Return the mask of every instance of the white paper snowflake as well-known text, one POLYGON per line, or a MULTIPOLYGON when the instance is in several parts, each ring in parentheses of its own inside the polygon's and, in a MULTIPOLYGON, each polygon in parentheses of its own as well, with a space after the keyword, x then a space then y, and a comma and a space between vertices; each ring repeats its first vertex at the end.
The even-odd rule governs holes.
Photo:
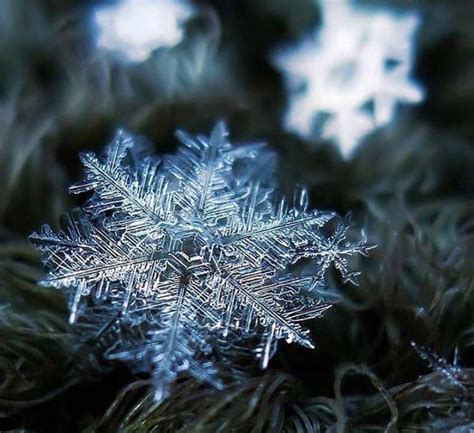
POLYGON ((285 127, 305 138, 310 138, 316 135, 326 139, 334 139, 344 157, 350 157, 361 139, 376 128, 387 124, 394 116, 398 103, 415 103, 423 100, 423 92, 419 84, 410 78, 413 61, 414 34, 419 23, 418 17, 415 13, 398 14, 393 11, 371 7, 355 6, 348 0, 321 0, 322 26, 295 46, 285 48, 274 55, 274 62, 284 72, 291 90, 291 101, 285 119, 285 127))
POLYGON ((139 62, 146 60, 155 49, 162 47, 170 47, 179 43, 183 37, 183 31, 182 24, 192 15, 193 11, 191 4, 186 0, 122 0, 117 5, 102 6, 96 9, 94 15, 94 21, 98 30, 97 45, 102 48, 119 53, 126 61, 139 62))
POLYGON ((70 294, 70 321, 78 323, 84 333, 102 341, 109 358, 125 360, 151 371, 155 380, 157 401, 167 396, 170 385, 182 371, 219 387, 217 355, 220 350, 226 350, 224 359, 245 341, 257 342, 252 348, 264 368, 274 352, 278 338, 313 348, 310 332, 299 323, 319 316, 331 305, 316 295, 325 287, 325 273, 332 264, 346 280, 354 281, 356 274, 349 269, 348 257, 367 252, 365 237, 353 243, 348 237, 349 221, 338 219, 334 213, 309 210, 307 194, 303 189, 297 193, 293 205, 275 196, 273 180, 268 172, 269 152, 260 144, 250 144, 234 147, 229 143, 224 125, 220 122, 209 136, 191 136, 179 131, 178 136, 183 145, 176 154, 160 160, 151 156, 146 142, 123 131, 119 131, 102 159, 90 152, 80 156, 87 172, 84 181, 70 188, 72 193, 87 193, 91 195, 81 211, 64 218, 62 231, 56 233, 47 225, 29 238, 43 253, 43 260, 48 271, 44 284, 66 289, 70 294), (303 275, 291 270, 302 258, 309 262, 310 275, 303 275))

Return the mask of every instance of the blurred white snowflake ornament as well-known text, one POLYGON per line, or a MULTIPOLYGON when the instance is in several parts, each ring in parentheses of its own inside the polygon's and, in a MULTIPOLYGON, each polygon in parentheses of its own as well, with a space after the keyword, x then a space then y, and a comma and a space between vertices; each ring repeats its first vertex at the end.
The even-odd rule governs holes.
POLYGON ((29 238, 43 253, 43 260, 48 271, 44 284, 66 289, 70 296, 70 320, 96 339, 105 339, 104 349, 110 358, 128 361, 152 372, 155 381, 156 399, 160 400, 168 395, 170 384, 183 372, 220 387, 217 359, 230 359, 229 355, 246 340, 264 368, 275 351, 278 338, 313 348, 309 332, 300 322, 317 317, 330 307, 330 302, 319 296, 325 287, 325 274, 332 264, 346 280, 355 281, 357 274, 349 269, 348 257, 366 253, 368 248, 364 236, 356 241, 350 241, 348 220, 338 220, 334 213, 309 210, 306 190, 296 192, 293 205, 275 195, 275 181, 268 173, 268 153, 261 144, 230 145, 224 125, 220 122, 209 137, 177 133, 183 145, 177 153, 160 160, 152 156, 146 142, 126 132, 119 131, 102 159, 89 152, 80 156, 87 172, 84 181, 70 188, 72 193, 87 193, 91 196, 81 211, 64 218, 62 231, 56 233, 47 225, 29 238), (311 275, 294 272, 293 268, 302 259, 310 263, 311 275), (215 355, 222 347, 227 353, 220 357, 215 355))
POLYGON ((94 13, 94 22, 98 29, 97 45, 102 48, 117 53, 126 60, 133 62, 140 62, 146 60, 155 49, 162 47, 170 47, 178 44, 183 39, 183 30, 182 25, 193 13, 193 8, 187 0, 121 0, 116 4, 97 8, 94 13))
POLYGON ((410 78, 413 61, 413 39, 419 20, 415 13, 399 14, 387 9, 354 5, 348 0, 321 0, 322 26, 295 46, 288 47, 277 52, 274 56, 274 63, 285 73, 290 89, 290 104, 285 120, 286 128, 308 139, 316 135, 326 139, 334 139, 344 157, 350 157, 362 138, 375 129, 392 121, 398 103, 416 103, 424 99, 421 86, 410 78))

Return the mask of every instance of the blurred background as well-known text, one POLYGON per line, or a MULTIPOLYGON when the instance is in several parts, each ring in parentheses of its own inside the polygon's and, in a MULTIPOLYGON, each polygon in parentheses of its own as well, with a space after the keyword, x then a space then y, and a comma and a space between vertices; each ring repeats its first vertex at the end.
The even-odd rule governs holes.
POLYGON ((473 219, 474 203, 474 1, 384 0, 344 2, 340 0, 220 0, 210 1, 132 0, 126 1, 0 0, 0 431, 86 431, 229 432, 396 431, 473 431, 474 257, 473 219), (377 248, 359 264, 361 285, 338 287, 344 299, 323 318, 310 324, 318 349, 311 351, 282 343, 267 372, 257 372, 244 382, 213 393, 198 384, 181 382, 170 400, 155 408, 144 378, 136 378, 124 366, 105 364, 88 356, 82 364, 70 355, 78 344, 67 322, 67 310, 61 293, 35 285, 42 273, 37 253, 28 245, 27 236, 46 222, 55 225, 61 214, 80 204, 66 189, 82 175, 78 153, 91 148, 100 151, 120 126, 149 137, 159 154, 176 149, 175 129, 207 133, 220 118, 228 122, 232 141, 265 141, 279 156, 278 178, 283 192, 291 191, 297 183, 309 188, 312 207, 349 213, 377 248), (349 74, 340 86, 318 78, 341 73, 329 67, 341 57, 329 41, 347 31, 351 45, 349 74), (364 131, 349 131, 350 152, 342 145, 339 112, 356 111, 364 131), (416 22, 412 29, 383 23, 367 34, 371 18, 381 13, 400 21, 409 16, 416 22), (377 80, 372 68, 353 69, 354 57, 366 65, 380 57, 393 81, 377 80), (355 17, 362 13, 368 19, 355 27, 350 15, 333 15, 331 32, 326 32, 330 13, 342 6, 347 4, 355 17), (377 107, 394 108, 389 117, 379 121, 377 107), (312 57, 330 59, 328 63, 312 63, 312 57), (355 87, 365 94, 354 102, 355 87), (424 349, 414 351, 411 341, 424 349))

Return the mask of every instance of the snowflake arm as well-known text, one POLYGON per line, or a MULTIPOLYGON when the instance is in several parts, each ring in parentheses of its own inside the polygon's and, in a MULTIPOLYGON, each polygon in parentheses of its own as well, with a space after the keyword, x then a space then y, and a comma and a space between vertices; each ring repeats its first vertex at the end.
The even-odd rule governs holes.
POLYGON ((267 194, 260 192, 258 185, 254 185, 248 198, 243 206, 243 218, 238 220, 232 220, 222 233, 221 242, 224 251, 229 254, 235 251, 251 263, 258 265, 263 261, 272 267, 282 269, 302 256, 309 254, 309 250, 304 250, 303 246, 311 239, 315 248, 319 247, 319 241, 322 236, 319 231, 326 223, 334 218, 335 214, 331 212, 308 211, 307 191, 301 190, 299 194, 295 195, 294 206, 289 207, 285 199, 277 201, 275 205, 266 201, 267 194))
POLYGON ((148 144, 123 130, 119 130, 108 148, 103 163, 93 152, 81 154, 81 160, 85 168, 86 176, 84 181, 71 187, 70 192, 77 195, 91 190, 95 192, 84 208, 94 219, 108 214, 112 215, 107 221, 111 230, 119 230, 126 227, 129 232, 140 235, 146 232, 149 236, 160 237, 162 224, 173 224, 170 196, 168 192, 168 184, 164 178, 155 175, 160 161, 144 156, 148 144), (133 160, 139 158, 138 168, 125 163, 126 158, 133 160), (150 233, 149 227, 154 227, 154 233, 150 233))
POLYGON ((204 382, 208 382, 217 388, 222 388, 222 383, 217 376, 218 370, 211 359, 205 359, 204 355, 209 355, 213 349, 209 336, 208 327, 212 325, 216 319, 211 312, 204 308, 200 287, 195 281, 180 277, 174 279, 174 284, 165 291, 158 292, 157 296, 160 307, 154 314, 154 327, 147 334, 143 342, 135 346, 135 350, 128 348, 124 351, 114 353, 111 357, 117 359, 130 359, 137 356, 145 359, 151 370, 155 386, 155 400, 160 401, 169 395, 170 386, 180 374, 184 372, 204 382))
POLYGON ((258 271, 241 263, 237 268, 230 265, 225 269, 221 269, 221 280, 214 281, 212 295, 212 305, 221 311, 221 326, 225 331, 233 329, 240 330, 247 338, 256 336, 261 339, 261 343, 254 350, 261 362, 262 369, 267 367, 272 349, 278 339, 284 339, 288 342, 295 342, 309 348, 314 348, 314 344, 310 336, 309 330, 303 327, 299 322, 313 319, 322 315, 332 305, 320 298, 312 298, 308 292, 314 281, 313 277, 302 277, 279 275, 275 276, 273 271, 269 269, 264 272, 258 271))
MULTIPOLYGON (((138 292, 137 287, 141 279, 148 274, 148 279, 152 279, 155 285, 158 281, 159 267, 154 265, 167 259, 167 255, 162 253, 157 255, 152 245, 138 242, 136 238, 124 234, 119 238, 114 234, 101 227, 94 226, 85 215, 70 216, 66 214, 63 218, 64 229, 59 234, 55 234, 49 226, 45 225, 39 233, 34 233, 30 236, 30 240, 36 247, 44 252, 43 260, 50 272, 42 283, 60 288, 65 287, 74 287, 74 293, 70 308, 70 322, 73 323, 77 317, 79 305, 82 297, 93 293, 95 298, 108 297, 111 302, 120 304, 123 312, 129 307, 131 292, 138 292)), ((156 287, 151 285, 148 290, 156 287)))
POLYGON ((233 173, 233 164, 238 160, 255 160, 262 146, 261 144, 253 144, 234 148, 227 139, 228 133, 224 123, 220 122, 213 129, 209 138, 201 135, 193 137, 182 131, 177 132, 178 139, 185 145, 177 154, 167 159, 166 163, 167 175, 177 183, 174 198, 181 221, 196 225, 196 220, 207 226, 216 225, 218 221, 226 218, 230 215, 237 215, 239 211, 238 200, 247 193, 248 184, 245 180, 245 176, 237 181, 233 173))

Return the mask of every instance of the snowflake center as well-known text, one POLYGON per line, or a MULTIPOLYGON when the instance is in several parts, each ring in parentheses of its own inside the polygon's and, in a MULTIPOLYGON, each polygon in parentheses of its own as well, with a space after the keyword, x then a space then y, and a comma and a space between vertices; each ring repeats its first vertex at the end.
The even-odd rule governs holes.
POLYGON ((335 87, 342 88, 340 87, 348 88, 352 87, 356 81, 358 77, 358 62, 354 59, 346 61, 337 64, 332 67, 328 75, 330 84, 335 87))

